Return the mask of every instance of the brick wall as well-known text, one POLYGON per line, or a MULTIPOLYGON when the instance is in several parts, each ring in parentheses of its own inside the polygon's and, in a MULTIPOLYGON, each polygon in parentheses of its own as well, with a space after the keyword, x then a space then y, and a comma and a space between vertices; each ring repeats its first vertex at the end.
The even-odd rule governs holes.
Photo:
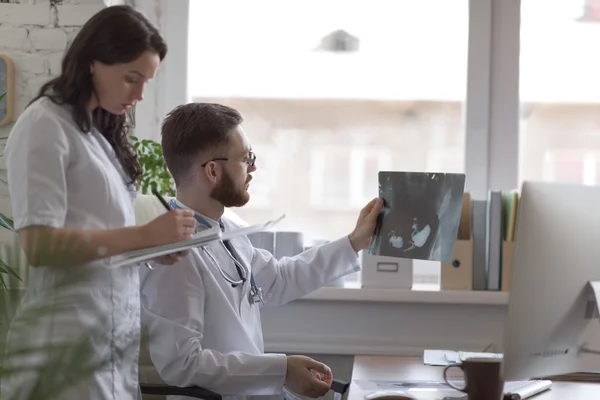
MULTIPOLYGON (((146 0, 142 1, 128 0, 9 0, 9 3, 0 3, 0 53, 8 56, 15 63, 15 113, 13 120, 19 115, 43 83, 60 72, 61 61, 64 51, 76 35, 79 29, 91 16, 104 7, 119 4, 129 4, 139 9, 154 23, 161 27, 161 8, 164 0, 146 0)), ((137 119, 143 123, 146 138, 152 136, 159 123, 149 116, 139 115, 137 119)), ((146 92, 146 99, 155 104, 157 95, 155 86, 146 92)), ((154 105, 145 105, 143 113, 153 114, 156 110, 154 105)), ((0 137, 8 136, 10 125, 0 127, 0 137)))
MULTIPOLYGON (((63 53, 82 25, 95 13, 107 5, 117 3, 112 1, 98 0, 11 0, 10 2, 0 4, 0 53, 7 55, 13 61, 15 68, 15 114, 13 120, 19 115, 38 90, 43 83, 60 72, 60 66, 63 53)), ((7 136, 10 130, 10 125, 0 127, 0 137, 7 136)))

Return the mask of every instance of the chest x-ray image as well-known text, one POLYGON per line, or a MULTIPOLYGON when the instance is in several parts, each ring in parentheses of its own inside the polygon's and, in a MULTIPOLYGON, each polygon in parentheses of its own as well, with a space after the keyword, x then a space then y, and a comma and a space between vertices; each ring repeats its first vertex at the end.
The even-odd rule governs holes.
POLYGON ((384 204, 369 250, 371 255, 449 262, 453 256, 461 213, 465 182, 465 175, 453 173, 437 173, 382 171, 379 174, 379 196, 384 199, 384 204))

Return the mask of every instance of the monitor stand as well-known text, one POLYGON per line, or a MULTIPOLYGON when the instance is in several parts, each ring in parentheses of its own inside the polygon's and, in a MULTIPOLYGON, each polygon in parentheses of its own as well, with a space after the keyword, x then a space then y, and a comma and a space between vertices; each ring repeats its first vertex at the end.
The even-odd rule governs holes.
MULTIPOLYGON (((600 281, 589 281, 587 285, 590 292, 590 297, 586 304, 584 312, 584 318, 587 320, 594 319, 598 319, 600 322, 600 314, 599 310, 600 300, 600 281)), ((580 350, 581 353, 597 354, 600 355, 600 350, 591 349, 587 347, 587 344, 583 344, 580 350)))

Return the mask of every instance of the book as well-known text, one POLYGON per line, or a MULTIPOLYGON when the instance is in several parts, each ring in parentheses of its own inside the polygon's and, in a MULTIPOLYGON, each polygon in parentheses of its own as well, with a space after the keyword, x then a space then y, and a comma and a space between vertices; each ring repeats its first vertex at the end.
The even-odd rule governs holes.
POLYGON ((486 264, 487 290, 500 290, 502 279, 502 256, 503 234, 503 204, 502 192, 498 190, 490 190, 488 194, 486 216, 486 264))
POLYGON ((263 223, 222 232, 218 226, 203 230, 193 235, 191 239, 170 244, 137 250, 124 253, 110 258, 108 268, 116 268, 148 261, 158 257, 202 246, 218 240, 228 240, 240 236, 245 236, 254 233, 268 230, 281 221, 286 215, 284 215, 274 220, 263 223))
POLYGON ((454 252, 462 209, 465 181, 465 174, 452 173, 405 172, 395 171, 379 171, 379 195, 385 201, 369 249, 369 254, 380 256, 450 262, 454 252))

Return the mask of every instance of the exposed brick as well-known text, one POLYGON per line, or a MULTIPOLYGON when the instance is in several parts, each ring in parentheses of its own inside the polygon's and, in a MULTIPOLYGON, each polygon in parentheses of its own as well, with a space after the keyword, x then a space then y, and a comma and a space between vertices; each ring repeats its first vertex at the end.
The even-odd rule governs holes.
POLYGON ((56 28, 32 28, 29 33, 29 39, 32 45, 32 48, 38 50, 64 50, 67 44, 67 34, 62 29, 56 28))
POLYGON ((29 102, 35 97, 36 97, 42 85, 49 81, 53 77, 45 76, 34 76, 29 79, 26 82, 28 92, 21 93, 26 96, 29 102))
POLYGON ((62 52, 58 52, 60 53, 53 53, 49 55, 48 56, 49 75, 55 76, 60 74, 62 66, 61 66, 64 53, 62 52))
POLYGON ((44 26, 49 24, 50 20, 50 6, 42 4, 40 5, 29 5, 9 3, 7 4, 3 4, 0 8, 0 23, 14 26, 23 25, 39 25, 44 26))
POLYGON ((29 94, 26 86, 23 86, 21 90, 18 92, 16 92, 20 94, 15 102, 15 105, 13 119, 14 119, 23 112, 32 99, 32 97, 29 97, 29 94))
POLYGON ((20 27, 8 27, 2 26, 0 29, 0 49, 19 50, 26 50, 30 48, 28 40, 28 33, 27 29, 20 27))
POLYGON ((72 0, 71 3, 83 5, 88 4, 101 4, 105 6, 108 6, 118 4, 123 4, 124 2, 105 0, 72 0))
POLYGON ((58 14, 58 22, 59 26, 82 26, 95 14, 105 7, 102 1, 98 1, 98 4, 70 5, 62 5, 56 7, 58 14))
MULTIPOLYGON (((95 14, 106 6, 121 4, 137 5, 152 15, 160 0, 64 0, 60 1, 48 0, 20 0, 10 3, 1 3, 0 8, 0 53, 4 53, 13 59, 15 66, 15 120, 32 98, 36 96, 41 86, 54 76, 60 73, 63 55, 81 27, 95 14)), ((0 127, 0 137, 7 136, 12 124, 0 127)), ((160 118, 157 114, 151 122, 152 127, 159 126, 160 118)), ((0 173, 4 168, 0 156, 0 173)))
POLYGON ((67 46, 70 46, 80 29, 80 27, 63 27, 65 28, 61 28, 67 33, 67 46))
POLYGON ((37 75, 46 74, 48 70, 47 61, 45 56, 38 54, 24 53, 16 53, 11 55, 12 60, 18 73, 25 74, 30 74, 37 75))

